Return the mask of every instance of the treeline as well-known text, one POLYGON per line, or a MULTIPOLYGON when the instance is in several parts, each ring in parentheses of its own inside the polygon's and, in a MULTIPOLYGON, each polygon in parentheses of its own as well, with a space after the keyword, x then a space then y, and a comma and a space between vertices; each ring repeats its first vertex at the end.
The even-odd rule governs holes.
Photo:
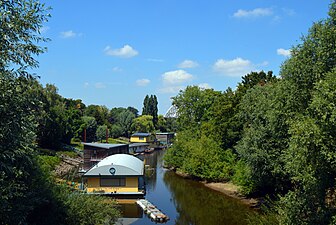
POLYGON ((175 97, 173 103, 178 109, 178 121, 179 131, 173 147, 167 151, 165 160, 168 165, 188 174, 208 180, 223 181, 230 180, 239 185, 246 195, 271 196, 273 203, 268 215, 260 224, 336 224, 336 194, 335 190, 336 166, 336 4, 334 0, 330 6, 329 17, 312 25, 307 34, 302 38, 302 42, 291 49, 291 57, 284 62, 280 70, 280 78, 275 77, 271 72, 253 72, 243 77, 236 90, 228 89, 222 92, 190 86, 175 97))
POLYGON ((105 106, 97 105, 90 105, 86 106, 81 99, 73 99, 65 98, 58 94, 58 90, 56 86, 48 84, 44 87, 36 80, 31 80, 30 88, 33 96, 39 103, 39 113, 37 116, 38 125, 36 131, 37 144, 42 148, 55 149, 61 149, 64 144, 69 145, 73 139, 77 141, 84 141, 84 135, 86 134, 85 140, 89 142, 105 140, 107 132, 109 137, 115 138, 120 137, 128 137, 135 132, 144 132, 169 131, 174 130, 174 119, 165 119, 162 115, 158 115, 158 104, 157 97, 153 95, 145 97, 142 115, 140 115, 137 109, 131 106, 126 108, 121 107, 109 109, 105 106))

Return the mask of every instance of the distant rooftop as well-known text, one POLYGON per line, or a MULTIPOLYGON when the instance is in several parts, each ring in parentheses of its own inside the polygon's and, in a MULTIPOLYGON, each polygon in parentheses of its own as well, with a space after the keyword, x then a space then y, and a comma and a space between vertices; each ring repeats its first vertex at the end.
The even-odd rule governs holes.
POLYGON ((147 137, 151 135, 150 133, 145 133, 137 132, 139 133, 135 133, 130 136, 146 137, 147 137))
POLYGON ((160 132, 155 134, 159 135, 162 135, 175 134, 174 132, 160 132))
POLYGON ((125 146, 128 144, 114 144, 98 143, 83 143, 85 147, 86 146, 97 147, 97 148, 110 149, 123 146, 125 146))

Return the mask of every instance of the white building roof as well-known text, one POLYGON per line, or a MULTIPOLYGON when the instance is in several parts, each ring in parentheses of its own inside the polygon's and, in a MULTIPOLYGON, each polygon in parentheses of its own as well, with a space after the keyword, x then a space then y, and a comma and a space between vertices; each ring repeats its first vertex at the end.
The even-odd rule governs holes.
POLYGON ((140 176, 144 174, 144 166, 143 161, 134 156, 126 154, 115 154, 105 158, 97 164, 84 174, 84 176, 109 176, 113 175, 116 176, 140 176))

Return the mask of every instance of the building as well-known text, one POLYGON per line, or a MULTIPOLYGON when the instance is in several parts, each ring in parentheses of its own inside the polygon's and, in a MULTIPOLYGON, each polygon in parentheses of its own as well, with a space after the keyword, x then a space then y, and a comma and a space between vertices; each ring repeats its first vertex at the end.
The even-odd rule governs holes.
POLYGON ((116 154, 125 153, 123 154, 128 154, 128 144, 115 144, 95 143, 84 143, 84 161, 83 170, 86 171, 103 159, 111 155, 116 154))
POLYGON ((134 156, 127 154, 116 154, 107 157, 94 166, 83 175, 83 177, 86 188, 87 193, 97 194, 118 195, 144 195, 145 191, 144 180, 144 165, 143 161, 134 156))
POLYGON ((151 146, 147 143, 131 143, 133 144, 129 144, 129 153, 132 154, 144 152, 146 152, 144 151, 150 148, 149 146, 151 146))
POLYGON ((154 136, 149 133, 135 133, 131 135, 131 137, 130 142, 135 143, 151 143, 155 141, 155 140, 154 136))
POLYGON ((175 133, 171 132, 166 132, 164 133, 156 133, 156 137, 157 143, 158 141, 161 145, 165 145, 168 146, 172 144, 172 141, 175 135, 175 133))

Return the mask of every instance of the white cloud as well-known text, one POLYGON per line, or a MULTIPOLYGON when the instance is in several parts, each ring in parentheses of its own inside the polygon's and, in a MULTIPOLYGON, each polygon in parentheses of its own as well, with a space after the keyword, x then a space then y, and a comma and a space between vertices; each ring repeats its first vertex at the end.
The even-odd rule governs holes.
POLYGON ((199 64, 197 62, 190 60, 185 60, 179 64, 178 67, 179 68, 194 68, 198 66, 199 64))
POLYGON ((218 59, 213 66, 213 68, 215 71, 220 73, 224 75, 235 77, 242 76, 254 70, 254 65, 248 60, 243 59, 238 57, 238 58, 231 60, 218 59))
POLYGON ((287 50, 282 48, 278 48, 280 49, 277 49, 277 54, 280 55, 287 57, 289 57, 291 55, 291 51, 289 49, 287 50))
POLYGON ((212 87, 207 83, 202 83, 197 86, 200 87, 202 89, 211 89, 212 87))
POLYGON ((174 94, 178 93, 179 91, 185 89, 185 87, 183 86, 167 86, 169 87, 164 87, 160 89, 159 90, 160 93, 167 94, 167 93, 174 94))
POLYGON ((62 38, 73 38, 77 36, 79 36, 82 34, 78 34, 74 32, 71 30, 67 31, 64 31, 60 33, 62 38))
POLYGON ((135 56, 138 55, 138 51, 137 51, 134 49, 129 45, 124 45, 122 48, 118 49, 113 49, 109 46, 105 47, 104 51, 107 55, 120 57, 123 58, 130 58, 135 56))
POLYGON ((173 71, 167 72, 163 74, 162 73, 163 82, 166 84, 170 85, 175 84, 180 84, 189 81, 193 79, 193 76, 185 71, 183 70, 177 70, 173 71))
POLYGON ((256 8, 252 10, 246 10, 240 9, 236 12, 235 12, 233 16, 236 18, 249 18, 267 16, 271 16, 273 13, 272 9, 268 8, 256 8))
POLYGON ((136 81, 137 86, 147 86, 150 82, 150 80, 148 79, 140 79, 136 81))
POLYGON ((103 82, 97 82, 96 84, 95 82, 95 86, 94 84, 95 88, 99 89, 103 89, 107 87, 106 86, 103 82))
POLYGON ((163 59, 149 58, 145 60, 148 60, 146 61, 155 62, 164 62, 164 60, 163 59))

